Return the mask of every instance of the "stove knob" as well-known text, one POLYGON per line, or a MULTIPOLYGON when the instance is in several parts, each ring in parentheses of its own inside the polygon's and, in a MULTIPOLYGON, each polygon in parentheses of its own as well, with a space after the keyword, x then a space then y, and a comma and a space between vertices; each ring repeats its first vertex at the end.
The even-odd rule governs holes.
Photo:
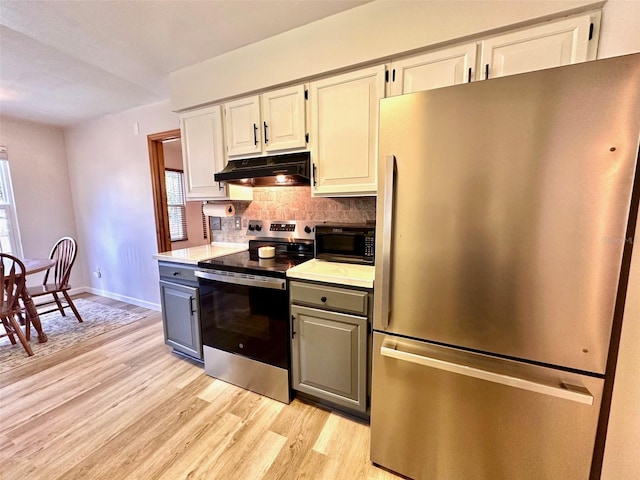
POLYGON ((250 231, 254 231, 255 229, 254 225, 250 224, 248 228, 250 231))
POLYGON ((308 225, 304 227, 304 232, 308 234, 309 234, 313 231, 312 230, 308 225))
POLYGON ((260 231, 262 230, 262 226, 260 225, 256 225, 255 228, 256 231, 260 231))

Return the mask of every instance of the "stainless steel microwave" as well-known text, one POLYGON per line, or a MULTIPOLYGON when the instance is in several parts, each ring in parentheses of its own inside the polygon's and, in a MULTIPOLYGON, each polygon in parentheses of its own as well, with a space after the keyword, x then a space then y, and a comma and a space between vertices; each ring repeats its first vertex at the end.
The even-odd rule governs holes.
POLYGON ((315 257, 319 259, 330 261, 362 264, 373 265, 375 253, 375 226, 371 225, 341 224, 320 224, 315 226, 315 257))

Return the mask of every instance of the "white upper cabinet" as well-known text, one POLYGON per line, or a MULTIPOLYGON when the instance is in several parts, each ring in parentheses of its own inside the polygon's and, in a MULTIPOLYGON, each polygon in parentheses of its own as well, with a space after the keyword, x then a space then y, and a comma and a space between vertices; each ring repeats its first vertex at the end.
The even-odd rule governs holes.
POLYGON ((228 156, 254 156, 269 152, 306 148, 305 90, 303 84, 225 103, 225 133, 228 156))
POLYGON ((393 61, 390 66, 390 95, 394 96, 470 82, 475 74, 476 57, 477 47, 476 43, 471 43, 435 51, 424 54, 393 61))
POLYGON ((477 80, 492 78, 566 65, 596 59, 597 37, 599 29, 600 11, 558 21, 548 22, 542 25, 536 26, 490 38, 481 42, 481 51, 480 70, 476 76, 477 80))
POLYGON ((214 181, 214 174, 223 169, 226 164, 224 156, 221 107, 218 105, 184 113, 180 117, 183 159, 186 194, 187 200, 232 199, 252 199, 252 193, 249 188, 232 186, 214 181))
POLYGON ((229 156, 240 155, 260 154, 262 151, 262 143, 260 123, 260 96, 253 96, 229 102, 224 104, 225 114, 225 136, 227 144, 227 152, 229 156))
POLYGON ((311 82, 310 86, 311 120, 312 131, 310 141, 313 169, 312 195, 344 196, 376 194, 377 139, 379 100, 384 97, 385 85, 385 66, 381 65, 311 82))
POLYGON ((263 117, 262 124, 263 132, 264 150, 268 152, 306 147, 305 87, 300 85, 266 93, 262 95, 262 109, 263 117))

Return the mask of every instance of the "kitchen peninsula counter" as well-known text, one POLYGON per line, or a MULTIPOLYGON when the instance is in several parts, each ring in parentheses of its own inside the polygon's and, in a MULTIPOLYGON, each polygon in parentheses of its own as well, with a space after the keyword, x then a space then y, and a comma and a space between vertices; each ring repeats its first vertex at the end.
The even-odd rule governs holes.
POLYGON ((154 254, 153 258, 158 260, 184 264, 189 264, 196 265, 200 261, 207 259, 215 258, 230 254, 246 251, 248 248, 248 244, 221 242, 214 242, 210 244, 194 247, 175 250, 154 254))

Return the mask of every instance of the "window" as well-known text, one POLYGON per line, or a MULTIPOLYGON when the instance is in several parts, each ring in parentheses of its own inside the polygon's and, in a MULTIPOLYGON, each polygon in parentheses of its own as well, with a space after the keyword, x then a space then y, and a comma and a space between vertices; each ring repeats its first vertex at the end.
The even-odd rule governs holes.
POLYGON ((170 235, 171 242, 187 240, 186 207, 183 177, 183 171, 165 169, 165 179, 167 198, 170 235))
POLYGON ((8 253, 22 258, 22 251, 14 202, 6 147, 0 146, 0 252, 8 253))

